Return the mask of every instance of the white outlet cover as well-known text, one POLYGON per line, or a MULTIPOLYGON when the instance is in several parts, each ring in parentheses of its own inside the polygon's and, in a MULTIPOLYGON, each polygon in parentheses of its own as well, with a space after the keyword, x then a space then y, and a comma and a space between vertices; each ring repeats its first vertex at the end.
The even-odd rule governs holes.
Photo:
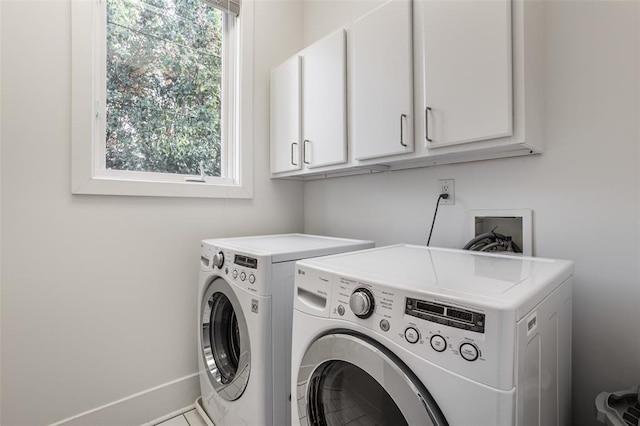
POLYGON ((455 205, 455 179, 440 179, 439 184, 438 191, 442 191, 443 186, 448 185, 449 189, 448 193, 450 194, 449 198, 440 200, 440 205, 455 205))

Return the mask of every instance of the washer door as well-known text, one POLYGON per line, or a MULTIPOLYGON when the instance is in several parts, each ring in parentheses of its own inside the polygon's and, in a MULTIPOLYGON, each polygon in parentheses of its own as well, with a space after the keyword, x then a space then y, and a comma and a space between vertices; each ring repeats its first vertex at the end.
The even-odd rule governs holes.
POLYGON ((239 302, 231 286, 223 278, 216 278, 209 285, 204 295, 202 303, 202 323, 201 348, 208 376, 214 388, 222 398, 230 401, 238 399, 244 391, 248 383, 250 370, 250 353, 249 336, 246 321, 239 302))
POLYGON ((298 411, 302 425, 325 426, 334 426, 358 424, 362 425, 417 426, 443 426, 448 424, 441 411, 429 393, 412 372, 386 348, 366 336, 346 331, 326 335, 318 339, 310 346, 302 360, 298 375, 297 388, 298 411))

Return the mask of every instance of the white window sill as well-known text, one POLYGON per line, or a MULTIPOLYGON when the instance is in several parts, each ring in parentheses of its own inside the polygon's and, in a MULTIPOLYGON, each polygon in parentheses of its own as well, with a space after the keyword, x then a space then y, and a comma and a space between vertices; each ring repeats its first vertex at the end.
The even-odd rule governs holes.
POLYGON ((217 182, 168 182, 138 180, 109 177, 93 177, 80 182, 74 182, 72 194, 115 195, 134 196, 175 197, 210 198, 252 198, 252 192, 245 185, 227 184, 221 184, 217 182))

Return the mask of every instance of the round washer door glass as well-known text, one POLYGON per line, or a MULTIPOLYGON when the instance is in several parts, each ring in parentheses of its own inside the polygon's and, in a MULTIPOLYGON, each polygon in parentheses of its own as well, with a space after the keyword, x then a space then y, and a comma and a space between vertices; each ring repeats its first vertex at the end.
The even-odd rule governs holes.
POLYGON ((325 424, 320 419, 326 420, 326 425, 346 425, 352 423, 370 425, 409 426, 402 413, 387 391, 371 376, 358 366, 344 361, 329 361, 321 366, 317 371, 311 384, 312 388, 308 393, 314 397, 310 400, 311 407, 318 424, 325 424))
POLYGON ((249 376, 249 340, 247 326, 239 302, 229 285, 222 279, 218 278, 210 284, 203 299, 202 314, 202 352, 210 381, 220 396, 228 400, 234 400, 240 397, 246 388, 249 376))
POLYGON ((444 426, 448 424, 432 397, 411 371, 388 350, 365 336, 354 334, 346 334, 337 333, 323 336, 314 342, 305 353, 299 370, 297 386, 298 411, 301 425, 326 426, 358 425, 413 426, 444 426))

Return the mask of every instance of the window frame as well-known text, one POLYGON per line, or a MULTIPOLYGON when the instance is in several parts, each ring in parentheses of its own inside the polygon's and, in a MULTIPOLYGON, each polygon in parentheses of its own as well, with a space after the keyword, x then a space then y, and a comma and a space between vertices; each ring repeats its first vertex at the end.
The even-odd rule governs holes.
POLYGON ((71 63, 72 79, 71 108, 72 112, 71 129, 72 158, 71 191, 75 194, 216 198, 253 198, 253 134, 251 125, 253 112, 253 0, 243 0, 241 17, 236 18, 235 31, 229 31, 229 19, 224 19, 225 36, 237 37, 230 43, 225 43, 224 57, 228 58, 227 49, 236 48, 235 61, 223 60, 224 72, 235 73, 236 79, 226 79, 225 83, 234 85, 222 89, 235 91, 232 102, 225 104, 234 110, 235 120, 223 109, 223 136, 235 142, 223 144, 221 170, 229 172, 230 177, 206 177, 202 183, 199 175, 186 175, 145 172, 105 170, 104 145, 106 120, 103 115, 105 107, 106 83, 106 0, 72 0, 71 9, 72 32, 71 37, 72 58, 71 63))

